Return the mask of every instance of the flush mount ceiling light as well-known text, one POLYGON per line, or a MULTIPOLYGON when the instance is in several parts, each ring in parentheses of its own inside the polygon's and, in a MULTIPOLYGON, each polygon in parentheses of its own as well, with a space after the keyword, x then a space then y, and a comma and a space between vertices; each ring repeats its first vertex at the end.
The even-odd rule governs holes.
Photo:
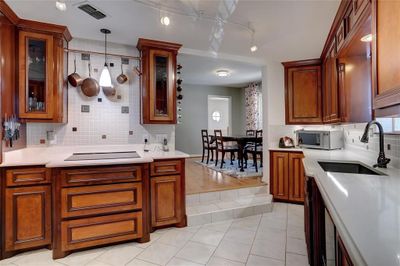
POLYGON ((61 11, 66 11, 67 7, 65 2, 60 0, 58 1, 56 1, 56 8, 61 11))
POLYGON ((170 24, 170 18, 167 16, 162 16, 161 19, 161 24, 167 26, 170 24))
POLYGON ((102 29, 100 30, 105 36, 105 60, 104 67, 101 73, 99 84, 102 87, 113 87, 111 80, 111 77, 107 62, 107 35, 111 33, 111 31, 107 29, 102 29))
POLYGON ((372 38, 373 40, 372 35, 373 34, 368 34, 364 36, 360 39, 362 42, 372 42, 372 38))
POLYGON ((216 73, 217 76, 220 77, 226 77, 230 76, 230 74, 229 70, 217 70, 216 73))

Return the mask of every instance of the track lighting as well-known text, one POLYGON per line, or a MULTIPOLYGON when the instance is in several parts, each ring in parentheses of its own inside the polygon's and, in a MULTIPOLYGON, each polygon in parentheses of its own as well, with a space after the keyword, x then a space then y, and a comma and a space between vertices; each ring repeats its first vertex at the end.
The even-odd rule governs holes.
POLYGON ((253 53, 257 51, 258 49, 258 48, 255 43, 254 40, 255 30, 252 30, 251 39, 250 51, 253 53))
POLYGON ((65 2, 63 1, 60 0, 56 1, 56 8, 61 11, 66 11, 67 7, 65 2))

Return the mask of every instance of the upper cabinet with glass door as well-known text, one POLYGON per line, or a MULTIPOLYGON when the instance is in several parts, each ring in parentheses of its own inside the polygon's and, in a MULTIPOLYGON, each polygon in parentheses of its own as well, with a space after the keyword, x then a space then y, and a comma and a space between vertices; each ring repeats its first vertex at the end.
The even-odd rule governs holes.
POLYGON ((58 31, 44 31, 36 28, 36 23, 33 23, 19 29, 18 48, 19 86, 19 117, 24 120, 31 122, 54 122, 61 123, 66 122, 67 117, 66 106, 67 108, 66 95, 66 68, 65 64, 67 55, 63 48, 67 48, 67 44, 70 39, 70 34, 64 35, 66 28, 61 31, 62 26, 58 26, 53 29, 58 31))
POLYGON ((157 41, 144 39, 140 38, 138 42, 137 47, 141 53, 141 68, 142 72, 141 81, 142 112, 141 119, 141 124, 176 124, 176 56, 181 45, 179 44, 157 41))

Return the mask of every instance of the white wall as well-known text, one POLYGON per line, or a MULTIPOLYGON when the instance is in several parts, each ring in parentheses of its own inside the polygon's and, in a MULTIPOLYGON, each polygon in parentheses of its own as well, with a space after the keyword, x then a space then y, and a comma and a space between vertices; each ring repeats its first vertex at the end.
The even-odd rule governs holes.
MULTIPOLYGON (((115 144, 142 143, 143 135, 148 135, 152 143, 156 142, 156 134, 166 134, 168 138, 171 148, 174 148, 175 138, 175 125, 150 125, 144 126, 140 125, 140 102, 139 79, 133 72, 133 67, 137 65, 137 61, 131 60, 129 66, 124 65, 124 70, 129 77, 129 82, 123 85, 117 86, 117 95, 121 95, 121 99, 114 98, 107 98, 102 92, 96 97, 89 98, 83 95, 79 89, 69 86, 68 91, 68 124, 36 123, 27 123, 27 142, 28 146, 39 145, 41 139, 46 140, 46 131, 54 131, 56 135, 57 141, 56 145, 90 145, 115 144), (81 113, 81 105, 90 105, 90 113, 81 113), (129 106, 129 114, 121 114, 121 106, 129 106), (71 131, 73 127, 77 128, 76 132, 71 131), (98 98, 102 98, 102 102, 98 102, 98 98), (102 139, 102 135, 106 135, 106 139, 102 139)), ((96 51, 104 52, 104 42, 75 39, 70 42, 69 48, 96 51)), ((109 53, 116 53, 125 55, 136 56, 139 54, 137 49, 133 46, 129 46, 109 43, 108 48, 109 53)), ((92 73, 92 77, 98 80, 104 63, 104 56, 96 55, 91 55, 92 73)), ((113 57, 109 57, 108 63, 114 63, 111 73, 114 80, 121 73, 120 66, 121 62, 120 58, 113 57)), ((88 77, 88 70, 87 61, 81 61, 81 55, 77 53, 77 72, 84 77, 88 77)), ((73 73, 73 66, 74 54, 69 54, 69 62, 68 73, 73 73)), ((48 145, 47 140, 46 143, 41 145, 48 145)))

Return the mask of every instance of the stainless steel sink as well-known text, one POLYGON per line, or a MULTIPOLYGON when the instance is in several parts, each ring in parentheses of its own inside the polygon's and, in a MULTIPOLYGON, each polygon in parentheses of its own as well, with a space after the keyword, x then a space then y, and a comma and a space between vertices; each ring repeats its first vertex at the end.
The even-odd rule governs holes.
POLYGON ((378 175, 387 175, 376 170, 371 167, 355 162, 340 162, 322 161, 318 161, 319 165, 322 167, 325 172, 331 172, 348 173, 357 174, 378 175))

